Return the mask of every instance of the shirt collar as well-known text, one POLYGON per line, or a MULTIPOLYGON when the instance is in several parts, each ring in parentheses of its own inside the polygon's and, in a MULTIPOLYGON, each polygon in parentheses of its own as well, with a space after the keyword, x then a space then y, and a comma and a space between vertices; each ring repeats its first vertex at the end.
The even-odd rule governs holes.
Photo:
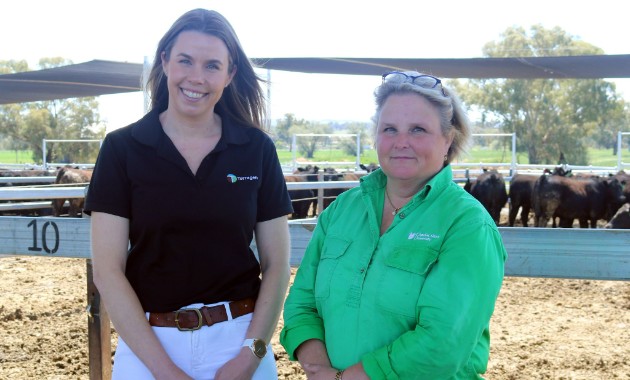
MULTIPOLYGON (((413 197, 415 198, 419 197, 424 198, 428 197, 430 193, 439 193, 441 189, 445 188, 452 182, 453 178, 451 166, 449 164, 437 173, 434 177, 429 180, 422 190, 421 190, 413 197)), ((382 189, 386 186, 387 178, 380 167, 368 175, 360 178, 361 187, 364 192, 369 192, 382 189)))
MULTIPOLYGON (((167 136, 161 127, 158 110, 153 109, 139 120, 131 125, 131 135, 140 143, 157 148, 161 139, 167 136)), ((222 133, 221 138, 215 149, 217 151, 225 149, 228 144, 242 145, 247 143, 250 139, 246 132, 247 127, 235 123, 226 116, 222 116, 222 133)))

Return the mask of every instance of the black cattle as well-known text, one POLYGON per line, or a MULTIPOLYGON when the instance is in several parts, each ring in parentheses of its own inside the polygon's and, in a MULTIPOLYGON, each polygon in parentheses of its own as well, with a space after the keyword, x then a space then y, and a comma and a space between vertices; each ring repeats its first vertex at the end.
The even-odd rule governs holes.
MULTIPOLYGON (((324 181, 358 181, 365 174, 361 174, 352 172, 338 172, 333 168, 324 168, 324 181)), ((335 188, 331 189, 324 189, 324 209, 330 205, 340 194, 348 190, 347 188, 335 188)))
POLYGON ((305 167, 297 167, 293 174, 305 179, 309 181, 315 182, 318 181, 319 166, 308 165, 305 167))
POLYGON ((615 178, 605 179, 601 178, 579 179, 557 176, 542 175, 535 183, 532 198, 532 205, 534 209, 537 227, 546 227, 549 219, 555 216, 560 218, 559 227, 571 228, 574 220, 578 218, 581 228, 588 228, 590 223, 590 228, 595 228, 598 219, 607 219, 611 208, 617 209, 625 200, 620 182, 615 178))
MULTIPOLYGON (((298 167, 294 174, 302 176, 308 181, 316 182, 319 181, 319 167, 309 165, 305 167, 298 167)), ((336 172, 335 168, 323 168, 322 179, 325 181, 335 181, 342 180, 343 176, 342 174, 336 172)), ((323 194, 324 198, 323 209, 325 209, 336 197, 344 189, 325 189, 323 194)), ((318 202, 316 198, 313 202, 313 208, 315 214, 317 211, 318 202)), ((317 195, 317 191, 313 191, 315 196, 317 195)))
MULTIPOLYGON (((521 210, 521 222, 523 227, 528 227, 529 213, 532 207, 532 195, 535 183, 539 176, 535 175, 514 174, 510 182, 509 199, 509 208, 508 225, 512 227, 514 226, 519 209, 521 210)), ((563 176, 568 176, 572 175, 571 170, 566 170, 564 167, 560 166, 553 169, 553 171, 546 168, 543 172, 547 174, 563 176)), ((555 219, 553 225, 555 228, 555 219)))
MULTIPOLYGON (((339 195, 347 189, 337 188, 331 189, 324 189, 324 198, 323 209, 326 209, 336 198, 339 195)), ((340 181, 344 180, 344 174, 338 172, 333 168, 324 168, 324 172, 323 179, 325 181, 340 181)))
POLYGON ((495 170, 488 170, 484 169, 484 173, 480 174, 475 181, 471 183, 469 178, 463 188, 476 198, 483 205, 497 225, 500 223, 500 212, 505 205, 508 198, 505 181, 502 175, 495 170))
MULTIPOLYGON (((313 217, 316 213, 317 202, 316 193, 313 189, 302 189, 298 190, 290 190, 289 195, 291 199, 294 210, 292 215, 292 219, 303 219, 309 217, 309 211, 313 208, 313 217)), ((317 173, 320 169, 316 166, 309 165, 306 167, 299 167, 294 170, 293 175, 285 175, 285 182, 298 182, 317 181, 317 173)))
MULTIPOLYGON (((311 189, 300 189, 296 190, 289 190, 288 192, 292 202, 292 206, 294 211, 291 215, 291 219, 303 219, 309 217, 309 211, 314 201, 314 191, 311 189)), ((295 175, 285 175, 284 177, 286 183, 293 182, 306 182, 306 179, 303 177, 295 175)))
POLYGON ((519 209, 521 210, 521 221, 523 227, 528 227, 528 220, 531 207, 531 197, 535 182, 540 177, 533 175, 514 174, 510 182, 509 199, 509 210, 508 225, 513 228, 519 209))
POLYGON ((605 228, 618 229, 630 229, 630 203, 626 203, 620 207, 615 214, 609 221, 605 226, 605 228))
POLYGON ((374 171, 380 167, 379 165, 374 163, 371 163, 367 165, 361 164, 359 165, 361 169, 366 171, 368 173, 374 171))
POLYGON ((630 174, 628 174, 624 171, 622 170, 617 173, 617 174, 609 176, 612 178, 616 178, 620 183, 623 187, 623 193, 626 198, 626 200, 630 200, 630 174))
MULTIPOLYGON (((301 190, 292 190, 288 192, 292 201, 294 212, 291 218, 298 219, 307 218, 312 207, 312 215, 316 217, 317 207, 317 191, 312 189, 305 189, 301 190)), ((308 165, 305 167, 298 167, 294 170, 292 175, 285 175, 285 181, 290 182, 314 182, 318 181, 319 166, 308 165)))
MULTIPOLYGON (((317 211, 317 191, 312 189, 305 190, 297 190, 289 192, 291 198, 297 200, 302 199, 301 203, 297 207, 303 211, 299 211, 299 216, 293 218, 304 218, 308 217, 308 212, 312 207, 312 215, 316 217, 317 211)), ((291 177, 295 178, 299 181, 303 181, 316 182, 318 177, 319 167, 310 165, 305 166, 307 167, 297 167, 294 171, 291 177)), ((295 212, 296 205, 293 201, 293 203, 295 212)))
MULTIPOLYGON (((327 168, 323 168, 322 177, 323 181, 358 181, 362 174, 359 174, 351 172, 337 172, 335 168, 329 167, 327 168)), ((319 180, 319 167, 309 165, 305 167, 298 167, 294 174, 303 176, 306 180, 315 182, 319 180)), ((329 189, 324 189, 323 194, 324 200, 322 210, 329 206, 334 201, 338 195, 347 190, 344 188, 333 188, 329 189)), ((316 198, 313 202, 313 208, 315 214, 317 211, 318 202, 316 198)), ((314 191, 314 196, 317 197, 317 191, 314 191)))

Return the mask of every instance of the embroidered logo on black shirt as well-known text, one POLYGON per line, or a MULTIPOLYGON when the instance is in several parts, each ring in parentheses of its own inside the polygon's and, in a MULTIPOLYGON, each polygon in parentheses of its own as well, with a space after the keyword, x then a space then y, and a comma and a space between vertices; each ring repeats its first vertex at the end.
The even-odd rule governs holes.
POLYGON ((238 181, 256 181, 258 180, 258 176, 237 176, 233 174, 229 174, 228 173, 227 178, 228 183, 234 183, 238 181))

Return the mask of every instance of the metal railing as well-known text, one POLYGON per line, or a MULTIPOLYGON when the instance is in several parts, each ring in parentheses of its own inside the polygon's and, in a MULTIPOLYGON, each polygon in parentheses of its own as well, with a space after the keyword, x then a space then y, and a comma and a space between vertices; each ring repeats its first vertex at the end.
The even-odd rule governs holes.
POLYGON ((617 167, 619 171, 624 170, 627 168, 630 168, 630 163, 626 163, 622 161, 622 147, 623 149, 622 138, 624 136, 630 136, 630 132, 620 132, 622 131, 618 132, 617 145, 617 167))
MULTIPOLYGON (((49 166, 56 166, 60 167, 62 166, 69 165, 69 163, 50 163, 46 161, 47 151, 47 142, 78 142, 82 143, 97 142, 99 143, 99 149, 102 144, 103 140, 101 139, 48 139, 44 138, 42 141, 42 147, 43 167, 46 171, 49 166)), ((83 167, 85 168, 94 166, 94 164, 80 163, 71 163, 70 165, 83 167)))

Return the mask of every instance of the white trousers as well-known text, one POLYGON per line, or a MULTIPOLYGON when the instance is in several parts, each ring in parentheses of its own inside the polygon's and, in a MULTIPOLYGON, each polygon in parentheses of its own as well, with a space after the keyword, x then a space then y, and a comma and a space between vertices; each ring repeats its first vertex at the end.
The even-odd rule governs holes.
MULTIPOLYGON (((152 327, 159 340, 174 363, 191 377, 196 380, 209 380, 214 379, 216 371, 239 353, 252 317, 252 313, 233 319, 227 307, 228 321, 217 323, 211 326, 202 326, 200 330, 190 331, 180 331, 174 327, 152 327)), ((131 350, 123 340, 119 338, 114 360, 112 380, 153 380, 154 378, 150 372, 131 350)), ((252 379, 257 380, 278 380, 277 369, 271 345, 269 343, 267 354, 262 360, 252 379)), ((192 304, 185 308, 201 308, 203 304, 192 304)), ((207 305, 212 306, 217 304, 207 305)))

